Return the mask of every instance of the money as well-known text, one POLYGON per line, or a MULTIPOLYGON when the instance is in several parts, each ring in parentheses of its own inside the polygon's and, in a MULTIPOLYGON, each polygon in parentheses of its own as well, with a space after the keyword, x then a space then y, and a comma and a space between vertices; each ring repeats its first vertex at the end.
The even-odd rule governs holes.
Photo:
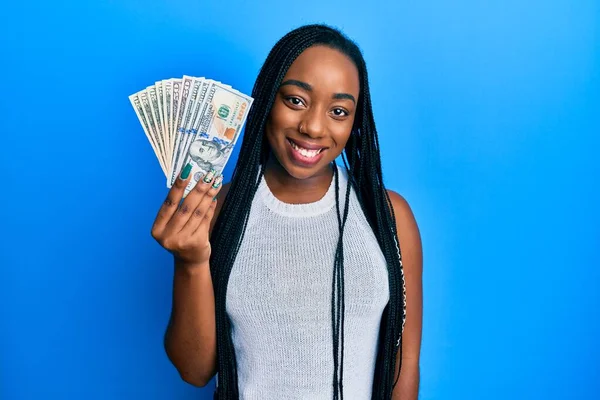
MULTIPOLYGON (((173 79, 173 87, 172 100, 171 108, 172 112, 170 124, 170 135, 169 133, 171 159, 169 164, 169 168, 173 161, 173 155, 175 143, 176 117, 178 111, 179 103, 181 95, 181 91, 182 79, 173 79)), ((167 178, 167 185, 169 188, 171 184, 170 176, 171 178, 170 169, 167 178)))
POLYGON ((179 146, 184 128, 183 126, 186 110, 189 106, 189 98, 194 78, 184 75, 180 88, 178 103, 178 107, 175 113, 175 124, 173 134, 172 132, 174 148, 172 156, 172 161, 169 167, 170 181, 168 187, 172 187, 171 186, 177 176, 178 172, 176 168, 180 158, 179 146))
POLYGON ((188 163, 192 164, 191 178, 185 190, 184 197, 189 193, 203 176, 213 169, 217 175, 224 170, 244 125, 253 102, 253 98, 238 91, 226 84, 203 77, 196 77, 185 75, 181 78, 174 78, 156 81, 155 84, 129 96, 130 101, 145 134, 165 175, 167 188, 172 187, 182 168, 188 163))
MULTIPOLYGON (((139 98, 138 94, 129 95, 129 99, 133 107, 138 118, 155 154, 159 160, 160 163, 161 159, 161 155, 159 153, 158 147, 156 144, 155 138, 153 136, 148 122, 145 116, 144 111, 139 98)), ((166 175, 167 172, 162 163, 161 162, 161 167, 166 175)))
POLYGON ((171 185, 174 183, 182 164, 184 156, 184 144, 186 141, 186 137, 189 133, 189 127, 193 112, 194 106, 196 102, 200 88, 202 84, 203 78, 190 78, 189 89, 186 94, 187 80, 189 77, 184 77, 184 89, 182 96, 180 120, 176 134, 174 155, 174 159, 171 166, 171 185))
POLYGON ((149 97, 146 88, 146 90, 142 90, 139 94, 139 98, 142 106, 142 110, 149 127, 152 136, 156 145, 158 152, 159 161, 164 171, 168 171, 167 166, 164 160, 165 160, 164 152, 161 141, 159 139, 159 133, 157 129, 156 123, 153 115, 149 97))
POLYGON ((165 137, 167 140, 166 146, 167 158, 168 156, 167 164, 170 165, 171 161, 172 151, 172 147, 170 142, 171 128, 171 116, 172 108, 171 110, 172 100, 171 100, 173 89, 173 84, 172 80, 164 80, 163 83, 164 96, 163 103, 163 113, 165 121, 163 125, 165 129, 165 137))
POLYGON ((199 126, 187 149, 184 150, 185 158, 182 166, 188 163, 192 165, 191 173, 192 177, 186 188, 186 195, 196 185, 199 180, 212 169, 218 174, 222 173, 236 143, 252 103, 254 99, 215 81, 208 91, 204 100, 204 105, 199 126))
MULTIPOLYGON (((163 105, 164 101, 164 97, 163 86, 162 81, 160 81, 155 83, 156 93, 157 97, 156 102, 156 107, 159 109, 155 111, 158 113, 158 114, 162 128, 161 130, 162 134, 163 144, 164 151, 168 158, 168 151, 165 141, 165 132, 166 128, 164 126, 165 122, 164 109, 163 105)), ((168 159, 167 160, 164 160, 168 162, 168 159)))
POLYGON ((166 166, 167 164, 167 155, 165 146, 164 131, 162 124, 162 117, 160 112, 159 101, 158 97, 157 90, 154 86, 149 86, 147 89, 148 96, 150 108, 155 125, 155 129, 156 135, 158 139, 159 146, 162 150, 163 161, 166 166))

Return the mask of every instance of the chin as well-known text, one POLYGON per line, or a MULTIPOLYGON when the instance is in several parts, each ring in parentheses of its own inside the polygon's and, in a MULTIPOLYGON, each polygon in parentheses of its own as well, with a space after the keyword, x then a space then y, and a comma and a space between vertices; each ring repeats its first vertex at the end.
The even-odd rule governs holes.
POLYGON ((284 167, 284 168, 288 173, 291 176, 296 179, 301 180, 309 179, 310 178, 317 175, 324 168, 315 168, 308 170, 304 169, 300 170, 294 167, 290 169, 284 167))

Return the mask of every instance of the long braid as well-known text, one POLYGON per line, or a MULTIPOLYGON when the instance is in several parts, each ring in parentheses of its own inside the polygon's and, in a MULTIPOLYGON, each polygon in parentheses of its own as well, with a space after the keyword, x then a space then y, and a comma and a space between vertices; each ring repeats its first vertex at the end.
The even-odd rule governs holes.
POLYGON ((332 320, 335 367, 333 373, 334 398, 343 398, 344 310, 345 312, 344 285, 343 234, 348 211, 350 188, 354 187, 362 209, 376 237, 387 262, 390 287, 390 301, 383 311, 374 377, 372 399, 389 399, 394 385, 392 381, 396 355, 405 321, 405 290, 400 251, 397 241, 393 210, 383 183, 377 135, 373 118, 365 63, 357 46, 338 31, 323 25, 309 25, 297 29, 285 35, 271 50, 258 76, 252 92, 254 103, 248 118, 239 157, 234 170, 230 188, 212 232, 211 275, 214 283, 217 338, 218 382, 215 398, 224 399, 238 399, 237 367, 231 332, 232 327, 226 312, 226 296, 229 277, 244 236, 252 202, 262 176, 269 153, 268 143, 263 139, 265 127, 280 84, 292 62, 308 47, 319 44, 338 49, 352 59, 358 69, 361 82, 361 91, 353 133, 345 148, 345 154, 349 159, 349 178, 346 193, 344 211, 340 217, 337 167, 333 168, 336 182, 336 205, 338 213, 339 238, 334 263, 334 280, 332 290, 332 320), (399 309, 402 313, 399 319, 399 309))
POLYGON ((344 325, 345 303, 344 276, 343 234, 349 210, 349 201, 351 185, 349 182, 346 189, 343 216, 340 216, 339 191, 339 183, 337 167, 334 162, 334 173, 336 201, 336 213, 338 221, 339 231, 339 235, 334 264, 333 286, 337 290, 332 297, 332 319, 334 366, 334 375, 333 379, 334 393, 334 399, 340 398, 343 399, 343 366, 344 344, 344 325), (338 349, 340 338, 341 334, 341 354, 338 355, 338 349), (339 363, 340 374, 338 379, 337 373, 338 365, 338 357, 340 358, 339 363), (338 300, 336 304, 335 299, 338 300))
MULTIPOLYGON (((362 78, 363 100, 361 120, 355 122, 360 138, 361 169, 353 170, 362 193, 360 197, 363 209, 368 218, 389 266, 390 301, 383 314, 380 341, 383 347, 378 354, 373 392, 373 398, 389 398, 397 380, 390 385, 396 361, 395 353, 399 350, 401 359, 401 334, 404 327, 406 311, 406 295, 404 277, 401 262, 401 256, 396 237, 396 231, 395 218, 388 194, 384 187, 380 158, 378 138, 376 133, 369 92, 366 65, 358 69, 364 71, 362 78), (398 318, 398 310, 399 300, 402 301, 402 315, 398 318), (363 186, 363 181, 371 184, 363 186), (398 341, 393 340, 398 336, 398 341)), ((346 148, 346 152, 355 150, 350 143, 346 148)))
MULTIPOLYGON (((338 220, 340 224, 340 235, 338 245, 340 252, 339 265, 341 286, 340 286, 338 295, 341 299, 340 303, 341 323, 341 341, 342 345, 341 349, 340 362, 339 391, 343 400, 343 377, 344 355, 344 340, 345 300, 345 286, 344 269, 343 246, 343 233, 349 210, 350 192, 352 185, 352 176, 350 172, 346 190, 344 215, 342 221, 338 220)), ((338 184, 336 179, 336 191, 337 215, 339 216, 338 184)), ((354 166, 356 162, 356 153, 352 153, 352 158, 351 165, 354 166)), ((354 142, 356 140, 354 135, 351 135, 350 142, 354 142)), ((346 163, 346 158, 343 157, 346 168, 348 171, 350 169, 346 163)))
MULTIPOLYGON (((375 232, 388 264, 394 268, 389 268, 389 277, 391 298, 383 318, 384 327, 383 348, 382 382, 384 386, 383 398, 389 398, 395 384, 390 384, 393 376, 396 360, 396 342, 395 338, 400 336, 400 341, 405 318, 404 308, 400 320, 398 316, 398 307, 399 303, 396 299, 401 298, 404 304, 404 292, 399 291, 404 287, 404 281, 399 248, 397 247, 395 219, 387 191, 378 189, 384 187, 380 158, 378 138, 375 129, 369 95, 365 95, 365 105, 363 109, 363 128, 366 132, 365 139, 369 150, 366 155, 370 158, 364 163, 370 166, 370 176, 367 181, 371 183, 372 196, 364 196, 374 200, 374 205, 367 210, 372 214, 375 210, 374 218, 377 222, 377 228, 375 232), (371 124, 366 123, 368 120, 371 124), (368 132, 372 129, 372 133, 368 132)), ((369 92, 368 85, 365 85, 365 94, 369 92)), ((367 80, 365 67, 365 75, 363 79, 367 80)))

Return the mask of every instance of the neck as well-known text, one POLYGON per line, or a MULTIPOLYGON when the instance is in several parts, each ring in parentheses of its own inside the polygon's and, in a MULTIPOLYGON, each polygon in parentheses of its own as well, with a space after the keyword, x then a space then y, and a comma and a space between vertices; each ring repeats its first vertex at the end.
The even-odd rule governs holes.
POLYGON ((291 204, 303 204, 315 202, 322 198, 325 194, 330 186, 333 175, 333 170, 330 164, 309 177, 303 179, 299 179, 289 174, 287 170, 283 167, 275 157, 271 154, 266 164, 264 176, 267 184, 270 190, 276 198, 283 202, 291 204))

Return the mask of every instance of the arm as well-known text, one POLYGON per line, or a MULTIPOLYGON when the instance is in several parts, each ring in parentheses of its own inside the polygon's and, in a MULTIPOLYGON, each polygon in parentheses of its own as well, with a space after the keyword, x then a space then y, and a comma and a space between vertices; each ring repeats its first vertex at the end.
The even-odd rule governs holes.
POLYGON ((407 316, 402 343, 402 360, 400 360, 400 352, 398 352, 394 380, 397 375, 400 361, 402 362, 399 379, 391 397, 396 400, 417 400, 420 380, 420 370, 419 365, 422 331, 422 250, 420 235, 414 216, 409 205, 403 197, 392 191, 388 191, 395 215, 398 235, 398 240, 401 250, 405 279, 407 302, 407 316))
POLYGON ((187 265, 175 262, 173 286, 173 296, 171 316, 165 335, 164 342, 165 351, 169 359, 176 368, 183 380, 195 386, 204 387, 213 377, 216 364, 216 337, 214 292, 210 272, 209 265, 187 265))
MULTIPOLYGON (((213 285, 208 262, 201 265, 188 265, 176 260, 174 271, 172 311, 164 339, 164 348, 169 359, 177 369, 182 379, 195 386, 202 387, 206 386, 214 376, 216 372, 216 337, 215 304, 213 285)), ((210 226, 211 232, 221 208, 221 204, 230 186, 225 184, 217 196, 218 202, 210 226)))

